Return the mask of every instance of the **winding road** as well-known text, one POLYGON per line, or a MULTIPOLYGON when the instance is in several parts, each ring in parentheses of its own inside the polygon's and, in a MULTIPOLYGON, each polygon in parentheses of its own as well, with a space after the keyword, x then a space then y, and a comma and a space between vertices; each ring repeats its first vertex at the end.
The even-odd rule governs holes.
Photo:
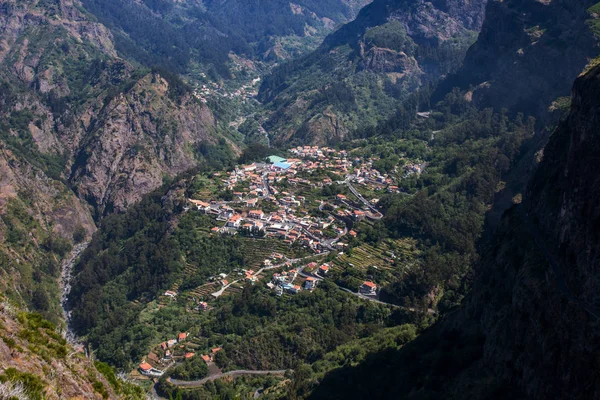
POLYGON ((364 204, 371 210, 373 214, 368 217, 375 220, 379 220, 383 218, 383 214, 379 211, 368 201, 357 191, 351 183, 351 179, 355 178, 353 177, 355 176, 351 175, 346 178, 346 184, 352 193, 364 204))
POLYGON ((181 381, 173 379, 167 380, 172 384, 179 387, 198 387, 203 385, 208 382, 225 377, 236 377, 246 375, 283 375, 289 370, 263 370, 259 371, 251 370, 236 370, 212 375, 202 379, 194 381, 181 381))

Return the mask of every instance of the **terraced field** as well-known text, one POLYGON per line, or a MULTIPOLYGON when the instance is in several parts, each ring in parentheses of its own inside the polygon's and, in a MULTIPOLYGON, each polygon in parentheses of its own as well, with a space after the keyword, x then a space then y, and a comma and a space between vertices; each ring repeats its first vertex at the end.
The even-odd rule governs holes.
POLYGON ((185 293, 188 294, 186 295, 202 299, 206 299, 210 298, 210 294, 215 292, 221 288, 220 284, 216 282, 212 282, 200 286, 185 293))
POLYGON ((243 291, 242 286, 245 283, 239 282, 233 285, 232 285, 223 292, 223 296, 227 296, 240 293, 243 291))
POLYGON ((247 262, 247 269, 255 269, 259 267, 263 261, 267 258, 274 252, 280 253, 285 256, 292 257, 294 256, 290 246, 281 240, 267 239, 247 239, 243 239, 244 243, 243 244, 247 262))
POLYGON ((399 261, 405 262, 411 259, 418 255, 418 251, 416 250, 414 241, 401 239, 396 241, 384 242, 375 247, 368 244, 362 244, 361 246, 353 248, 350 255, 346 253, 338 257, 334 262, 332 266, 333 270, 341 270, 348 266, 352 266, 360 270, 365 271, 371 266, 375 266, 381 270, 392 270, 399 261), (391 257, 393 253, 397 258, 391 257))
POLYGON ((219 185, 224 177, 223 176, 210 179, 207 177, 200 175, 198 175, 194 178, 193 187, 196 190, 192 198, 207 201, 214 199, 216 195, 220 189, 219 185))
POLYGON ((334 263, 342 267, 346 265, 351 265, 358 269, 366 271, 369 267, 374 266, 381 269, 392 269, 392 261, 383 254, 387 251, 387 246, 373 247, 367 244, 364 244, 351 250, 351 255, 345 254, 337 258, 334 263))

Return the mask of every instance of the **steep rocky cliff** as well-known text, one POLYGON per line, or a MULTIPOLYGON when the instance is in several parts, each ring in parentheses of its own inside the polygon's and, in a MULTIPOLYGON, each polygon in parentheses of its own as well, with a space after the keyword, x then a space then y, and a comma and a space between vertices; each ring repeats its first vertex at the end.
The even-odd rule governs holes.
POLYGON ((44 320, 37 314, 22 312, 0 295, 0 398, 24 400, 33 399, 132 399, 144 399, 142 389, 119 379, 106 364, 96 364, 77 351, 64 340, 53 324, 44 320))
POLYGON ((474 42, 482 22, 486 0, 463 1, 377 0, 362 9, 354 21, 345 25, 327 38, 318 50, 298 61, 280 67, 263 83, 259 97, 274 111, 266 125, 272 130, 276 140, 285 141, 291 139, 307 142, 324 143, 343 139, 353 130, 374 125, 395 112, 397 103, 420 87, 436 82, 459 67, 468 47, 474 42))
POLYGON ((600 67, 595 67, 575 82, 570 113, 550 138, 537 171, 530 184, 522 204, 518 204, 506 212, 492 239, 482 250, 482 261, 476 271, 471 293, 462 307, 439 322, 401 350, 387 351, 373 356, 361 365, 332 372, 313 392, 312 398, 341 398, 350 393, 357 395, 377 394, 372 398, 385 398, 402 392, 406 398, 502 399, 510 398, 545 399, 600 399, 598 347, 598 321, 600 317, 598 295, 598 255, 600 251, 599 209, 600 182, 596 171, 600 165, 597 149, 600 145, 600 67))
POLYGON ((149 74, 133 83, 133 87, 109 100, 104 99, 105 105, 99 113, 83 123, 86 134, 82 140, 72 170, 70 181, 77 193, 97 207, 99 212, 121 211, 139 200, 145 194, 155 189, 162 184, 164 178, 185 172, 198 164, 198 147, 202 142, 215 143, 214 128, 215 121, 211 111, 204 105, 196 101, 190 93, 180 98, 171 98, 169 82, 157 74, 149 74))
POLYGON ((486 11, 486 17, 477 42, 469 49, 463 66, 456 75, 443 84, 440 93, 444 93, 454 86, 460 86, 466 89, 472 88, 472 98, 480 105, 525 112, 545 120, 552 102, 559 97, 568 95, 573 81, 589 62, 599 54, 596 35, 597 14, 591 7, 597 2, 593 0, 572 1, 568 0, 507 0, 489 2, 486 11))
POLYGON ((7 145, 20 148, 23 156, 36 163, 52 178, 69 180, 79 193, 102 213, 107 204, 119 211, 161 184, 163 177, 175 175, 195 166, 200 158, 195 149, 200 142, 216 143, 215 120, 209 109, 196 100, 176 76, 163 77, 160 72, 138 71, 125 61, 116 57, 110 32, 103 26, 90 20, 79 3, 63 0, 57 3, 37 2, 4 2, 0 36, 4 38, 0 61, 4 67, 0 76, 4 82, 3 107, 0 113, 6 123, 5 141, 7 145), (127 174, 127 179, 123 180, 120 174, 127 174))
POLYGON ((1 289, 24 307, 36 308, 55 321, 59 318, 58 285, 61 258, 68 254, 72 243, 85 241, 96 229, 94 221, 109 212, 122 210, 162 184, 164 179, 175 176, 203 162, 212 145, 228 150, 227 140, 217 133, 215 118, 207 106, 197 101, 183 82, 169 71, 138 69, 116 55, 111 32, 93 19, 77 1, 6 0, 0 4, 0 258, 1 289))
POLYGON ((594 372, 598 369, 598 322, 600 315, 598 311, 598 255, 600 251, 599 209, 600 183, 596 171, 600 163, 597 152, 600 145, 600 68, 595 68, 575 82, 571 113, 551 137, 544 150, 543 159, 530 185, 523 205, 509 212, 498 233, 499 237, 483 265, 473 291, 473 297, 467 306, 468 315, 481 319, 483 330, 486 336, 484 359, 494 372, 503 375, 523 388, 524 392, 532 398, 600 398, 600 382, 594 372))

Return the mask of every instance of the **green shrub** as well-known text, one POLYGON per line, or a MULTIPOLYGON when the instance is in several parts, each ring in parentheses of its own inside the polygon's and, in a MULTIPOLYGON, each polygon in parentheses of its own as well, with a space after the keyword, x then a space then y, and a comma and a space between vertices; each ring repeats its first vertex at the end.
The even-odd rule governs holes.
POLYGON ((45 387, 44 383, 40 378, 35 375, 25 372, 21 372, 14 368, 9 368, 4 371, 4 374, 0 375, 0 382, 6 382, 21 383, 25 390, 31 400, 42 400, 45 387))
POLYGON ((107 364, 99 361, 95 361, 95 366, 98 371, 106 378, 109 383, 113 388, 113 389, 118 390, 120 385, 117 377, 113 369, 107 364))

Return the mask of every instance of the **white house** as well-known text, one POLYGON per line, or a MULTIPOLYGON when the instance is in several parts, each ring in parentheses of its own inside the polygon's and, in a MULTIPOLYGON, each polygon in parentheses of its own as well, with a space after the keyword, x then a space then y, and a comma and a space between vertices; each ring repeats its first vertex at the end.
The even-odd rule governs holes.
POLYGON ((164 372, 153 367, 149 364, 146 362, 144 362, 139 365, 139 369, 142 374, 147 376, 154 377, 158 377, 162 376, 164 372))
POLYGON ((377 287, 378 286, 374 283, 369 281, 365 281, 360 287, 359 289, 359 293, 366 295, 376 295, 377 287))

